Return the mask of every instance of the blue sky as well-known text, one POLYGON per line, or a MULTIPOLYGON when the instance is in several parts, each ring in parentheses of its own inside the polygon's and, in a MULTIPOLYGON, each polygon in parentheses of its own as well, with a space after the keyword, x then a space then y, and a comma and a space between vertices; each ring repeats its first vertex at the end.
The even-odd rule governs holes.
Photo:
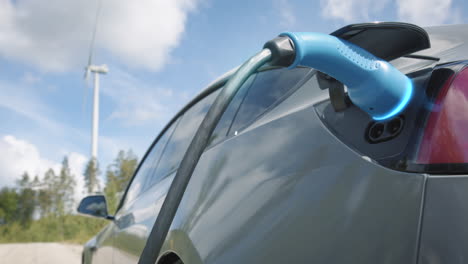
MULTIPOLYGON (((400 0, 396 1, 346 0, 297 1, 287 0, 254 1, 202 0, 143 0, 139 1, 103 0, 103 7, 97 33, 94 63, 99 64, 106 63, 110 70, 108 74, 101 77, 101 98, 99 160, 102 172, 120 149, 131 149, 140 157, 166 122, 199 91, 218 76, 241 63, 261 48, 264 42, 284 31, 313 31, 329 33, 346 24, 371 21, 402 21, 416 23, 423 26, 443 24, 467 23, 468 4, 460 0, 400 0)), ((96 5, 94 0, 49 0, 46 7, 44 1, 24 0, 0 0, 0 186, 13 184, 14 179, 25 170, 40 175, 49 167, 57 168, 64 155, 69 155, 72 168, 80 183, 84 164, 89 157, 92 91, 83 81, 96 5)))

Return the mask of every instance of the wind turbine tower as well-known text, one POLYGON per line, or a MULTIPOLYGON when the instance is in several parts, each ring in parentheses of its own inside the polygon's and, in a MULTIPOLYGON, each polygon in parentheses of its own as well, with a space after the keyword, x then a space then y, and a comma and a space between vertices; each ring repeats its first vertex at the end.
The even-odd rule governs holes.
POLYGON ((93 103, 92 120, 91 147, 91 157, 97 160, 98 142, 99 120, 99 75, 108 73, 108 68, 106 64, 102 65, 89 65, 86 70, 94 74, 94 80, 93 103))

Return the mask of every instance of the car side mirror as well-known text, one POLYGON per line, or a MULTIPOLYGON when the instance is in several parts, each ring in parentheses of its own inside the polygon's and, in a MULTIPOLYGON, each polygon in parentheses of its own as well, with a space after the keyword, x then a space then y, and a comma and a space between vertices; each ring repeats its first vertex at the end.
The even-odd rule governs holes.
POLYGON ((82 199, 78 207, 77 211, 82 214, 88 215, 101 218, 105 218, 111 220, 113 219, 113 216, 109 216, 108 213, 106 200, 104 195, 91 195, 93 196, 88 196, 82 199))

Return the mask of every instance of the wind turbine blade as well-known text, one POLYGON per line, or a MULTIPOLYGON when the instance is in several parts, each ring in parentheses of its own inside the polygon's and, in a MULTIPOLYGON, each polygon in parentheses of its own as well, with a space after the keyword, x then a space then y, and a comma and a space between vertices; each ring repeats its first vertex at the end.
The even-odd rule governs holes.
POLYGON ((102 0, 97 0, 98 4, 96 14, 94 26, 90 44, 89 53, 88 59, 87 70, 89 70, 89 66, 92 65, 93 56, 95 43, 96 34, 98 26, 98 23, 100 15, 102 3, 102 0))
POLYGON ((89 76, 89 71, 90 70, 86 69, 84 79, 84 88, 82 102, 82 113, 83 117, 87 119, 87 112, 86 112, 88 97, 88 92, 90 87, 89 76))
POLYGON ((85 70, 83 78, 84 80, 88 81, 88 79, 90 72, 89 66, 88 66, 84 68, 86 69, 85 70))
POLYGON ((92 65, 95 42, 95 41, 98 25, 101 9, 102 4, 102 0, 98 0, 97 3, 97 7, 95 19, 94 23, 94 27, 92 33, 89 49, 88 62, 85 68, 84 79, 85 84, 84 87, 82 110, 83 116, 87 115, 86 114, 86 107, 87 103, 88 91, 90 86, 89 81, 89 76, 91 72, 90 67, 92 65))

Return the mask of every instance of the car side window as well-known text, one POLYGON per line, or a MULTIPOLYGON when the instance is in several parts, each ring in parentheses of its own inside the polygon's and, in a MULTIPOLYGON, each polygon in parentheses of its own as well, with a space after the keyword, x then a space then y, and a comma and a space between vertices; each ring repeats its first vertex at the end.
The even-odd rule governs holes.
POLYGON ((219 121, 210 139, 209 145, 214 145, 224 140, 227 135, 238 109, 255 78, 256 75, 251 75, 244 83, 239 89, 235 96, 230 103, 219 121))
POLYGON ((284 68, 266 71, 258 73, 249 88, 238 110, 230 129, 228 133, 230 135, 236 134, 236 132, 242 129, 257 118, 273 105, 279 101, 289 93, 292 89, 296 87, 299 82, 307 76, 311 69, 298 67, 299 68, 289 69, 284 68))
POLYGON ((157 166, 156 173, 152 174, 150 181, 148 185, 150 186, 162 180, 172 172, 177 169, 188 147, 192 140, 194 135, 218 93, 219 90, 204 98, 198 102, 185 112, 168 142, 165 147, 157 166))
POLYGON ((154 174, 156 170, 158 162, 164 149, 178 122, 180 118, 171 125, 159 139, 153 147, 142 163, 131 184, 127 192, 125 199, 125 203, 133 201, 137 197, 146 190, 148 185, 146 184, 150 177, 150 176, 154 174))

